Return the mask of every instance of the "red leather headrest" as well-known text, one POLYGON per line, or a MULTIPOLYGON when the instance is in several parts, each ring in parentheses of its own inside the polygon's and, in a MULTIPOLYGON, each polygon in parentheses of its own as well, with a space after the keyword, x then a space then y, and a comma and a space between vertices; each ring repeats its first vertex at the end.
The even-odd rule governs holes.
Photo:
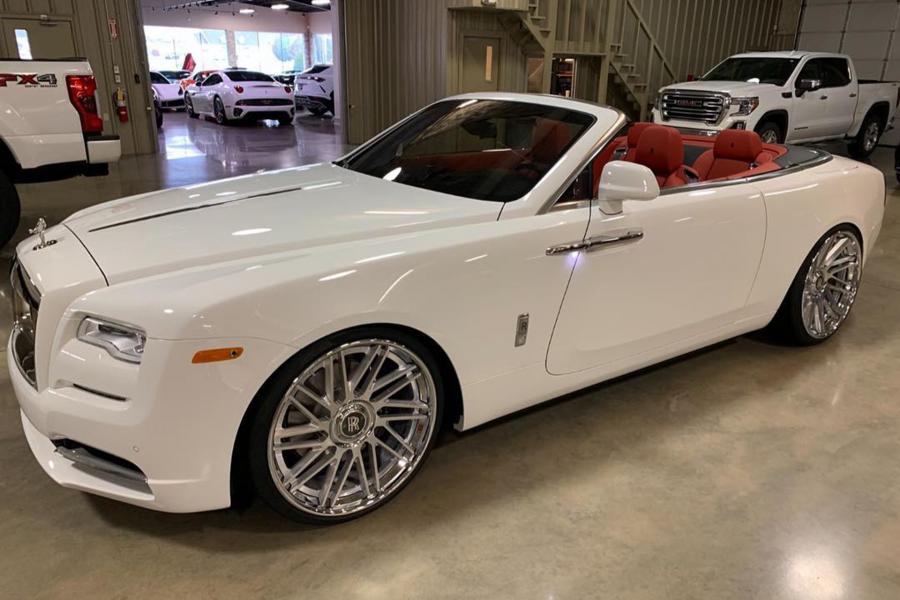
POLYGON ((762 141, 758 134, 752 131, 732 129, 727 129, 718 134, 713 149, 715 158, 741 161, 751 163, 755 162, 762 151, 762 141))
POLYGON ((657 175, 668 176, 682 166, 684 161, 684 147, 682 138, 678 131, 673 128, 659 125, 651 125, 645 129, 641 135, 638 143, 634 162, 647 166, 657 175))
POLYGON ((551 164, 556 162, 561 156, 571 140, 571 130, 564 122, 538 117, 533 134, 532 160, 542 163, 551 164))
POLYGON ((653 125, 653 123, 645 122, 637 122, 632 124, 627 133, 627 145, 630 149, 636 147, 643 132, 649 127, 653 125))

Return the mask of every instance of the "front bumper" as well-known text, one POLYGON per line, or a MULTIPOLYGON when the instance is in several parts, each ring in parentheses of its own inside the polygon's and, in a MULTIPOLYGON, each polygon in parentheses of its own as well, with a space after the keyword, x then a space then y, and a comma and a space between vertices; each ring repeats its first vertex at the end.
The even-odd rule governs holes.
POLYGON ((20 406, 24 431, 33 454, 47 474, 60 485, 148 508, 169 512, 192 512, 224 508, 231 504, 231 470, 232 452, 240 423, 259 386, 290 351, 281 345, 257 340, 229 340, 246 348, 240 360, 204 365, 191 365, 192 354, 200 347, 216 347, 218 340, 176 342, 153 340, 148 346, 132 398, 109 398, 67 381, 65 368, 51 368, 54 384, 39 391, 24 377, 8 347, 7 360, 11 382, 20 406))

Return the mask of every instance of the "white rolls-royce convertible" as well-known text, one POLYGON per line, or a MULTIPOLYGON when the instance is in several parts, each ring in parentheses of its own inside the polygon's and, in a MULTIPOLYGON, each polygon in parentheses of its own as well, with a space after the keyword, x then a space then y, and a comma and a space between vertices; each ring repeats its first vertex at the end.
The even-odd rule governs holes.
POLYGON ((422 466, 442 426, 466 429, 563 394, 771 324, 797 345, 818 344, 835 334, 850 313, 865 264, 881 228, 885 197, 884 176, 874 168, 813 149, 762 143, 756 133, 730 129, 713 138, 689 136, 662 125, 634 124, 615 109, 556 97, 495 93, 454 96, 425 107, 336 162, 278 170, 136 196, 88 208, 20 243, 12 271, 16 322, 7 355, 25 435, 42 468, 60 485, 163 511, 183 512, 225 508, 246 483, 278 511, 300 520, 331 524, 365 514, 393 498, 422 466))

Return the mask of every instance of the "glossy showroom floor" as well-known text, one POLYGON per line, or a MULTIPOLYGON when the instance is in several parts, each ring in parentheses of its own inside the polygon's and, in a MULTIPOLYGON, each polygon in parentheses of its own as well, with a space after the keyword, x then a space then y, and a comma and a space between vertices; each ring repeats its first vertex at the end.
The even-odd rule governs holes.
MULTIPOLYGON (((875 158, 889 176, 888 217, 880 242, 867 267, 857 305, 844 330, 829 343, 812 349, 784 348, 760 336, 744 337, 642 373, 605 384, 470 433, 446 436, 419 477, 390 506, 361 520, 333 528, 306 528, 287 522, 261 506, 197 515, 158 514, 59 488, 45 476, 27 449, 4 368, 0 381, 0 596, 10 598, 105 597, 128 598, 552 598, 744 598, 830 600, 900 598, 900 283, 900 225, 890 149, 880 149, 875 158)), ((332 141, 330 121, 300 118, 294 128, 222 128, 168 113, 162 135, 165 155, 124 161, 106 178, 22 186, 26 223, 44 214, 53 222, 82 207, 125 194, 339 155, 341 148, 332 141)))

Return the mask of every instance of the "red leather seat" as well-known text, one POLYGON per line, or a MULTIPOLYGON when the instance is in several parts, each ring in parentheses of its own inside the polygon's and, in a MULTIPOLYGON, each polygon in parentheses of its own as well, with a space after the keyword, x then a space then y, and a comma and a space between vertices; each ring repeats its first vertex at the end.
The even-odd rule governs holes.
POLYGON ((626 152, 622 159, 628 161, 633 162, 636 154, 637 147, 640 137, 647 128, 653 125, 653 123, 645 122, 637 122, 632 124, 627 133, 626 152))
POLYGON ((771 156, 763 151, 762 142, 758 134, 752 131, 729 129, 718 134, 712 150, 708 150, 699 156, 692 166, 702 180, 725 178, 747 171, 761 164, 771 160, 771 156))
POLYGON ((571 129, 564 122, 551 119, 538 118, 533 133, 531 160, 537 163, 548 164, 554 164, 562 155, 570 143, 572 136, 571 129))
POLYGON ((656 176, 660 189, 688 184, 689 178, 684 163, 684 144, 680 133, 674 128, 654 124, 645 128, 640 135, 633 162, 647 166, 656 176))

